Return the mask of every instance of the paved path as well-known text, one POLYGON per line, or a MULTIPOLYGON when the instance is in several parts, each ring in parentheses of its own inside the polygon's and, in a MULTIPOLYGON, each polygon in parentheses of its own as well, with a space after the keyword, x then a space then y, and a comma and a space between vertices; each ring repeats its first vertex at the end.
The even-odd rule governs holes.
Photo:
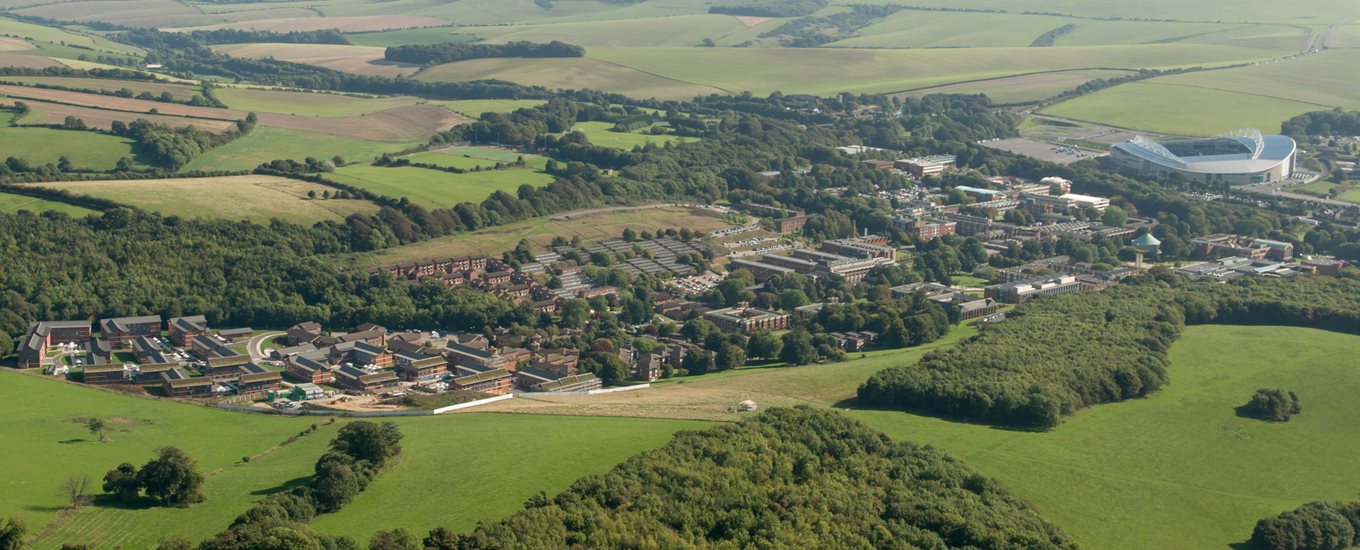
POLYGON ((266 358, 262 350, 262 345, 273 338, 286 334, 286 332, 278 331, 268 332, 252 337, 247 344, 247 350, 252 360, 256 360, 266 358))

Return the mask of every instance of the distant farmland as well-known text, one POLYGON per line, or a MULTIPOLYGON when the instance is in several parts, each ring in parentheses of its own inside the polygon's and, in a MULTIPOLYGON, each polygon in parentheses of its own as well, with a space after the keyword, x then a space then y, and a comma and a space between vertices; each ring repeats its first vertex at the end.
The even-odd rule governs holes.
POLYGON ((56 164, 62 156, 68 157, 75 167, 94 170, 112 170, 119 159, 131 155, 133 142, 125 138, 82 131, 16 127, 9 126, 14 114, 0 111, 0 156, 20 158, 33 165, 56 164), (60 148, 53 145, 60 144, 60 148))
POLYGON ((527 169, 494 170, 456 174, 433 170, 410 167, 382 167, 363 165, 353 165, 338 169, 327 177, 336 181, 362 188, 380 195, 396 198, 405 197, 428 208, 450 208, 462 201, 480 202, 498 190, 513 194, 520 185, 542 186, 552 181, 553 176, 527 169))
POLYGON ((641 146, 650 143, 661 145, 670 142, 682 143, 697 140, 697 138, 689 138, 671 135, 655 135, 646 133, 646 129, 632 132, 616 132, 611 130, 613 123, 595 121, 578 123, 573 126, 572 131, 583 132, 592 144, 629 150, 637 146, 641 146))
POLYGON ((256 127, 249 135, 208 151, 185 166, 185 170, 250 170, 265 162, 282 159, 301 161, 308 157, 328 159, 338 156, 349 162, 369 162, 383 153, 395 151, 419 144, 419 142, 380 142, 341 137, 308 131, 279 128, 261 125, 256 127))
POLYGON ((332 188, 312 183, 270 176, 252 175, 186 179, 67 182, 42 183, 38 185, 111 200, 168 215, 176 215, 187 218, 249 219, 261 223, 277 218, 306 226, 322 220, 338 221, 353 213, 374 213, 379 208, 369 201, 348 199, 309 199, 306 194, 311 190, 319 197, 325 192, 334 192, 332 188))
POLYGON ((412 74, 419 70, 416 66, 385 61, 383 47, 343 45, 306 44, 281 44, 257 43, 255 44, 236 44, 213 46, 214 51, 236 57, 251 58, 263 58, 272 57, 280 60, 314 65, 340 71, 368 75, 393 77, 412 74))

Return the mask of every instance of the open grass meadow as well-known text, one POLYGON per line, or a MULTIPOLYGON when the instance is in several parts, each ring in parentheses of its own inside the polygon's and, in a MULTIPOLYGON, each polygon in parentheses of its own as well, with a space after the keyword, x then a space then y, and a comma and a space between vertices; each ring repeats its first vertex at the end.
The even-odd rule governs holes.
POLYGON ((340 512, 315 519, 311 525, 320 532, 355 536, 360 541, 378 529, 405 527, 421 534, 438 525, 458 531, 470 531, 479 521, 503 517, 522 509, 523 502, 540 489, 552 495, 565 489, 576 479, 584 475, 604 473, 631 455, 664 445, 676 431, 706 428, 706 422, 658 419, 604 418, 473 413, 441 417, 407 418, 399 422, 404 433, 403 454, 398 462, 340 512))
MULTIPOLYGON (((1332 22, 1339 17, 1352 14, 1354 6, 1346 0, 1320 0, 1310 3, 1305 11, 1297 6, 1264 0, 1245 0, 1233 6, 1235 16, 1224 15, 1224 5, 1210 2, 1186 2, 1178 0, 1151 0, 1135 3, 1119 2, 1112 0, 969 0, 966 7, 982 10, 1003 10, 1011 12, 1059 13, 1082 17, 1112 17, 1192 21, 1218 21, 1226 18, 1268 23, 1288 22, 1320 25, 1332 22)), ((953 0, 919 0, 911 5, 940 8, 955 8, 961 5, 953 0)), ((898 0, 831 0, 832 5, 869 4, 899 4, 898 0)))
POLYGON ((1282 122, 1299 114, 1327 108, 1314 104, 1291 100, 1216 89, 1157 83, 1146 81, 1120 85, 1049 106, 1042 110, 1044 114, 1138 130, 1190 136, 1213 135, 1236 128, 1257 128, 1266 133, 1278 132, 1282 122))
MULTIPOLYGON (((130 46, 114 42, 96 34, 78 32, 30 23, 8 18, 0 17, 0 35, 28 39, 37 49, 66 47, 73 51, 82 51, 87 54, 91 52, 124 55, 141 53, 140 49, 130 46)), ((74 59, 77 55, 69 55, 74 59)))
POLYGON ((466 33, 463 29, 456 27, 431 27, 423 28, 345 34, 346 38, 355 45, 378 47, 387 47, 400 45, 431 44, 450 42, 469 42, 476 39, 475 35, 466 33))
POLYGON ((731 411, 741 400, 752 399, 762 407, 799 404, 835 406, 895 438, 938 447, 1001 481, 1008 489, 1037 506, 1041 513, 1091 549, 1188 549, 1225 548, 1247 540, 1255 521, 1312 500, 1353 499, 1360 491, 1355 457, 1360 455, 1360 426, 1353 421, 1360 413, 1360 366, 1353 356, 1360 337, 1299 327, 1190 326, 1172 349, 1171 384, 1149 398, 1090 408, 1049 432, 1017 431, 895 411, 855 410, 852 398, 859 383, 882 368, 917 361, 923 354, 975 334, 972 328, 957 328, 943 340, 915 349, 875 352, 841 363, 795 367, 753 367, 660 383, 648 390, 575 399, 555 398, 518 399, 491 405, 490 409, 549 414, 727 419, 741 415, 731 411), (1282 387, 1298 393, 1303 403, 1303 413, 1288 423, 1276 424, 1238 417, 1234 410, 1262 387, 1282 387))
POLYGON ((349 165, 325 176, 342 183, 359 187, 380 195, 396 198, 405 197, 428 208, 449 208, 462 201, 480 202, 498 190, 514 194, 521 185, 543 186, 554 180, 551 175, 529 169, 508 169, 456 174, 435 170, 411 167, 383 167, 367 165, 349 165))
POLYGON ((1021 104, 1041 101, 1077 87, 1089 81, 1100 78, 1117 78, 1131 73, 1127 71, 1092 69, 1030 74, 924 88, 902 93, 901 96, 916 97, 932 94, 986 94, 995 104, 1021 104))
POLYGON ((277 113, 317 117, 352 117, 415 104, 422 100, 411 97, 371 97, 329 93, 235 87, 223 87, 214 91, 218 98, 230 108, 244 111, 277 113))
POLYGON ((184 170, 250 170, 263 163, 279 159, 302 160, 309 157, 327 160, 339 155, 349 162, 368 162, 386 152, 398 151, 417 143, 393 143, 361 140, 301 130, 296 130, 259 125, 247 136, 211 150, 193 160, 186 166, 184 170))
POLYGON ((110 92, 115 92, 126 89, 132 91, 136 95, 146 92, 158 97, 168 92, 178 101, 187 101, 201 94, 198 86, 168 82, 93 78, 40 76, 0 76, 0 83, 9 83, 27 85, 36 84, 82 90, 92 90, 110 92))
POLYGON ((628 150, 650 143, 660 145, 667 143, 683 143, 698 140, 694 138, 669 135, 654 135, 647 133, 645 129, 632 132, 616 132, 611 130, 615 124, 608 122, 594 121, 592 122, 579 122, 573 126, 572 131, 583 132, 592 144, 596 145, 628 150))
POLYGON ((131 155, 133 142, 129 139, 85 131, 62 130, 45 128, 10 127, 14 116, 12 112, 0 111, 0 156, 21 158, 33 165, 57 163, 62 156, 67 156, 75 167, 96 170, 106 170, 114 168, 119 159, 131 155))
POLYGON ((49 211, 63 212, 74 217, 83 216, 97 212, 86 208, 62 202, 16 194, 0 192, 0 212, 13 213, 23 210, 39 213, 49 211))
POLYGON ((308 199, 308 191, 314 191, 318 196, 334 189, 319 184, 271 176, 250 175, 184 179, 68 182, 34 184, 40 186, 66 190, 73 193, 98 197, 152 211, 189 218, 247 219, 266 224, 274 217, 298 224, 309 225, 319 221, 341 221, 352 213, 376 213, 378 206, 368 201, 353 199, 308 199))
POLYGON ((1295 59, 1217 71, 1209 71, 1162 77, 1147 81, 1151 83, 1214 89, 1314 104, 1322 108, 1340 107, 1350 109, 1360 109, 1360 79, 1355 74, 1360 65, 1360 49, 1346 49, 1331 49, 1295 59))
POLYGON ((490 168, 498 164, 514 163, 519 158, 524 158, 526 167, 533 170, 544 170, 548 159, 542 156, 516 153, 509 154, 505 151, 475 147, 458 147, 418 153, 404 157, 414 163, 424 163, 438 166, 464 169, 483 168, 490 168))
MULTIPOLYGON (((94 544, 98 548, 148 548, 165 535, 176 534, 196 541, 213 535, 264 496, 301 482, 344 420, 329 425, 323 417, 289 418, 229 412, 164 400, 140 398, 15 372, 3 372, 0 396, 8 421, 0 426, 0 455, 10 466, 0 473, 0 516, 19 518, 30 526, 36 549, 54 549, 66 543, 94 544), (206 502, 187 508, 137 507, 90 505, 72 513, 55 488, 69 475, 87 475, 96 480, 123 461, 140 465, 151 458, 154 449, 165 444, 179 447, 195 458, 206 477, 206 502), (110 421, 116 426, 107 443, 98 443, 79 421, 96 416, 110 421), (285 441, 314 423, 321 429, 285 445, 285 441)), ((470 413, 448 417, 396 418, 405 435, 403 457, 362 495, 336 516, 318 518, 312 525, 326 532, 353 535, 362 543, 375 530, 402 527, 423 531, 440 524, 466 531, 478 521, 500 518, 520 509, 523 501, 538 491, 559 492, 579 476, 603 472, 634 453, 662 445, 678 430, 704 428, 704 422, 489 414, 470 413)))
POLYGON ((536 218, 523 221, 386 249, 375 253, 353 254, 334 258, 338 263, 356 267, 370 267, 473 254, 499 256, 502 252, 514 249, 520 240, 528 240, 535 249, 546 247, 557 236, 569 239, 579 235, 584 241, 590 242, 620 237, 624 229, 630 228, 637 232, 684 228, 705 232, 731 227, 724 219, 706 211, 698 211, 680 207, 646 207, 642 208, 577 215, 565 220, 558 216, 536 218))
POLYGON ((747 29, 736 17, 714 14, 704 14, 636 19, 559 22, 544 24, 474 27, 467 27, 460 30, 481 37, 488 43, 502 43, 521 40, 536 42, 562 41, 587 47, 602 46, 618 47, 655 46, 675 46, 686 47, 698 45, 706 38, 718 39, 747 29))

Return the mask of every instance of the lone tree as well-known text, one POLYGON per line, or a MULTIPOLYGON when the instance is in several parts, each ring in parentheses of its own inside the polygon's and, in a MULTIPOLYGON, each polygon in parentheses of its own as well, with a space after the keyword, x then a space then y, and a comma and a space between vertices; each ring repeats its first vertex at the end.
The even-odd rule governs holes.
POLYGON ((70 475, 59 486, 60 494, 68 499, 69 505, 76 510, 89 501, 89 493, 93 483, 88 475, 70 475))
POLYGON ((107 435, 109 426, 108 426, 107 422, 99 418, 91 418, 86 421, 86 426, 90 433, 96 436, 99 442, 103 443, 108 441, 107 435))
POLYGON ((1281 389, 1259 389, 1249 402, 1240 409, 1247 416, 1269 421, 1286 422, 1301 411, 1301 406, 1298 397, 1292 392, 1281 389))
POLYGON ((350 456, 357 460, 367 461, 374 464, 381 464, 388 458, 400 452, 399 442, 402 436, 394 423, 386 422, 380 424, 363 421, 357 421, 346 425, 340 429, 330 444, 333 450, 350 456))
POLYGON ((102 489, 106 493, 115 494, 120 502, 129 503, 136 501, 140 497, 141 484, 139 480, 137 468, 129 463, 123 463, 116 468, 107 472, 103 479, 102 489))
POLYGON ((137 474, 137 479, 147 495, 167 505, 184 506, 202 501, 206 498, 202 493, 203 477, 197 470, 196 463, 181 450, 174 447, 163 447, 156 450, 158 457, 148 462, 137 474))
POLYGON ((0 550, 19 550, 23 548, 25 536, 27 531, 24 523, 20 520, 16 518, 14 519, 0 518, 0 550))

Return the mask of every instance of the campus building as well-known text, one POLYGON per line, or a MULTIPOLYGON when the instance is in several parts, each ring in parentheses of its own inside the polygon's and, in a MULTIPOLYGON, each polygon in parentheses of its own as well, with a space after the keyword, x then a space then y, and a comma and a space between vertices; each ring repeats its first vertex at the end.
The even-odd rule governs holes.
POLYGON ((1110 150, 1110 159, 1119 169, 1145 176, 1179 173, 1192 181, 1207 183, 1226 183, 1232 185, 1255 184, 1285 180, 1293 175, 1297 148, 1294 139, 1283 135, 1263 135, 1256 129, 1244 129, 1227 132, 1214 137, 1156 142, 1141 136, 1112 146, 1110 150))
POLYGON ((748 334, 764 330, 769 331, 788 329, 791 317, 789 314, 784 314, 751 307, 743 302, 738 307, 715 310, 706 313, 705 317, 721 329, 725 331, 748 334))

